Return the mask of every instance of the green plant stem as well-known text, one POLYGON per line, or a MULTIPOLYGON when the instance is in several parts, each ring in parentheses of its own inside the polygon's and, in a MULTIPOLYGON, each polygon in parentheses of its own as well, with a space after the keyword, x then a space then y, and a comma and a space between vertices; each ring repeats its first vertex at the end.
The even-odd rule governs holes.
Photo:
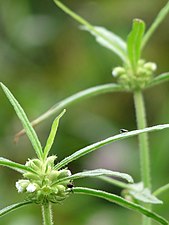
MULTIPOLYGON (((148 187, 150 190, 151 188, 150 169, 149 152, 148 140, 148 136, 147 133, 144 133, 139 135, 139 147, 140 149, 141 173, 142 180, 144 184, 144 187, 148 187)), ((143 96, 141 91, 135 91, 134 94, 134 100, 136 113, 137 125, 137 129, 143 129, 147 127, 146 116, 144 102, 143 96)))
MULTIPOLYGON (((148 137, 147 133, 145 133, 139 135, 139 142, 140 158, 141 176, 145 188, 147 188, 151 189, 151 184, 150 165, 149 152, 148 137)), ((147 127, 146 116, 144 101, 143 95, 141 91, 142 90, 138 90, 134 92, 134 101, 136 113, 137 124, 137 128, 139 129, 143 129, 147 127)), ((143 217, 143 225, 150 225, 151 223, 151 221, 145 217, 143 217)), ((151 209, 151 205, 147 205, 148 210, 149 209, 151 209)))
POLYGON ((42 206, 42 211, 43 221, 43 225, 53 225, 54 223, 53 224, 52 214, 51 205, 49 202, 43 205, 42 206))

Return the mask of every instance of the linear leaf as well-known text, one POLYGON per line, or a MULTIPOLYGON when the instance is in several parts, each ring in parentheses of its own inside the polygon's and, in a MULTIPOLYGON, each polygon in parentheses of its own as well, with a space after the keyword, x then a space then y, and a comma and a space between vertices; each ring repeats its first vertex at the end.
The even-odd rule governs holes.
POLYGON ((0 216, 6 215, 7 214, 19 208, 32 203, 31 201, 26 201, 18 203, 17 203, 6 207, 0 210, 0 216))
POLYGON ((119 36, 108 30, 103 27, 98 26, 94 26, 92 30, 87 27, 82 27, 82 29, 89 31, 94 37, 95 35, 96 40, 99 44, 112 51, 116 54, 125 62, 127 61, 127 50, 126 43, 119 36))
POLYGON ((122 42, 124 47, 125 44, 120 37, 111 33, 103 28, 100 28, 92 26, 91 24, 74 12, 64 5, 64 4, 57 0, 53 0, 56 5, 66 13, 74 19, 81 24, 85 26, 85 28, 89 31, 95 36, 97 37, 97 41, 102 45, 112 50, 124 61, 126 61, 126 53, 121 47, 122 42), (120 39, 120 43, 119 41, 120 39))
POLYGON ((169 190, 169 183, 159 188, 155 191, 154 191, 153 195, 157 196, 163 193, 164 192, 165 192, 169 190))
POLYGON ((71 155, 62 160, 62 161, 55 166, 57 170, 65 166, 69 163, 91 152, 98 149, 99 148, 109 143, 124 139, 130 137, 143 133, 149 132, 156 131, 164 129, 169 128, 169 124, 165 124, 163 125, 159 125, 143 129, 137 130, 132 131, 116 135, 103 140, 95 143, 86 147, 83 148, 75 152, 71 155))
POLYGON ((43 159, 47 159, 45 158, 47 157, 50 150, 53 144, 54 140, 57 130, 59 123, 60 118, 61 118, 66 111, 67 110, 63 110, 55 119, 52 125, 52 126, 49 136, 47 140, 47 142, 45 146, 44 151, 43 159))
POLYGON ((152 35, 153 34, 160 24, 165 18, 169 12, 169 1, 168 1, 165 6, 161 9, 154 21, 151 26, 148 30, 144 36, 142 44, 142 48, 145 47, 145 46, 149 40, 152 35))
POLYGON ((0 83, 1 86, 6 95, 10 102, 13 106, 15 110, 15 111, 19 118, 29 138, 36 153, 39 158, 42 158, 42 148, 36 133, 30 123, 24 111, 18 102, 9 90, 4 84, 0 83))
MULTIPOLYGON (((49 117, 56 113, 72 104, 80 101, 90 97, 96 96, 100 94, 109 93, 117 91, 124 91, 124 88, 121 86, 117 84, 105 84, 103 85, 99 85, 79 92, 59 102, 52 107, 46 112, 32 122, 33 127, 34 126, 45 120, 49 117)), ((16 134, 16 139, 25 133, 25 130, 23 130, 16 134)))
POLYGON ((140 58, 141 53, 141 49, 142 39, 144 34, 145 28, 145 24, 142 20, 138 19, 134 19, 132 29, 129 35, 128 36, 127 43, 127 47, 128 55, 131 65, 133 69, 133 72, 136 72, 137 65, 138 61, 140 58))
POLYGON ((165 82, 169 81, 169 72, 168 72, 161 74, 155 77, 147 86, 148 87, 152 87, 160 84, 165 82))
POLYGON ((63 178, 58 180, 57 183, 67 180, 71 180, 78 179, 86 177, 91 177, 104 176, 102 175, 108 176, 112 176, 124 179, 128 181, 129 183, 133 183, 133 180, 131 176, 125 173, 122 173, 109 170, 105 169, 93 169, 95 170, 90 170, 82 172, 77 173, 72 175, 68 177, 63 178))
POLYGON ((34 172, 31 168, 26 166, 12 161, 2 157, 0 157, 0 164, 1 166, 5 166, 17 171, 21 173, 28 172, 34 172))
POLYGON ((130 202, 126 200, 119 196, 112 194, 108 193, 104 191, 92 189, 88 188, 76 187, 72 189, 75 194, 80 194, 89 195, 97 197, 102 198, 109 201, 117 204, 121 206, 132 210, 136 212, 138 212, 145 215, 146 216, 151 218, 164 225, 168 225, 168 220, 167 222, 164 218, 157 214, 139 205, 132 202, 130 202))

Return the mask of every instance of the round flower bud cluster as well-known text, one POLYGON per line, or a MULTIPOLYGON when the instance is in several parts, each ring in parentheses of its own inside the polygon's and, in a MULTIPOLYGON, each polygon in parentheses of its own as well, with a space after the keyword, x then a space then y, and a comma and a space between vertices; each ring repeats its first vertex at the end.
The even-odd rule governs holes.
POLYGON ((26 193, 29 199, 37 203, 43 204, 50 201, 50 202, 57 203, 65 199, 69 194, 68 187, 70 183, 70 179, 67 179, 71 174, 70 170, 66 169, 56 170, 54 167, 54 162, 56 158, 56 156, 50 156, 44 161, 42 161, 38 159, 33 159, 28 161, 25 165, 30 168, 30 172, 23 173, 23 177, 26 179, 21 179, 16 182, 16 187, 19 193, 26 193), (64 178, 67 180, 62 181, 60 180, 64 178))
POLYGON ((113 69, 112 74, 115 78, 117 78, 118 83, 122 85, 125 89, 130 91, 133 90, 142 89, 152 80, 154 73, 157 68, 156 64, 152 62, 146 62, 142 59, 138 61, 138 64, 137 69, 135 73, 133 73, 132 68, 127 65, 126 65, 123 67, 117 67, 113 69))

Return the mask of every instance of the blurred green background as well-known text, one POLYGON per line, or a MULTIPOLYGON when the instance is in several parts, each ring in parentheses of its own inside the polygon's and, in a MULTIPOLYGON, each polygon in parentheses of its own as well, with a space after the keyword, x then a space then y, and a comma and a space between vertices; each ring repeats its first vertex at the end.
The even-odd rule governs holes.
MULTIPOLYGON (((76 92, 96 85, 114 82, 111 73, 113 67, 120 65, 120 60, 111 52, 98 45, 88 33, 80 30, 78 24, 56 7, 52 0, 1 0, 0 5, 0 79, 12 91, 27 113, 31 120, 43 113, 58 101, 76 92)), ((125 128, 129 130, 136 129, 133 100, 131 94, 115 93, 95 97, 69 107, 66 114, 62 119, 52 152, 58 155, 59 160, 79 149, 87 145, 118 133, 120 128, 125 128)), ((131 28, 132 18, 142 18, 149 27, 158 12, 168 0, 144 0, 140 1, 130 0, 102 0, 70 1, 63 2, 93 24, 103 26, 119 35, 125 39, 131 28)), ((102 200, 91 197, 73 195, 62 204, 54 206, 55 223, 59 225, 126 225, 137 224, 142 216, 102 200)), ((111 144, 70 164, 69 167, 73 173, 86 169, 105 168, 128 173, 132 175, 136 182, 140 182, 139 159, 137 138, 131 138, 124 141, 111 144)), ((36 157, 26 136, 22 137, 18 143, 14 145, 13 138, 14 134, 21 129, 20 123, 7 99, 2 91, 0 91, 0 147, 1 155, 17 162, 25 163, 26 159, 36 157)), ((168 156, 169 146, 169 131, 165 130, 150 135, 151 158, 151 166, 153 190, 169 182, 169 160, 168 156)), ((169 82, 146 91, 145 96, 149 126, 157 124, 169 123, 169 82)), ((149 61, 155 61, 158 66, 157 74, 168 71, 169 43, 169 18, 168 16, 158 29, 146 48, 143 57, 149 61)), ((23 199, 22 195, 18 194, 15 188, 15 183, 20 175, 6 168, 1 168, 0 179, 0 208, 23 199)), ((0 219, 0 225, 30 225, 42 224, 40 208, 36 205, 23 208, 0 219)), ((95 179, 87 179, 74 182, 76 186, 84 186, 97 188, 120 194, 120 189, 95 179)), ((45 143, 54 115, 36 128, 41 141, 45 143)), ((168 193, 159 196, 165 202, 164 206, 155 206, 154 210, 169 219, 168 213, 169 203, 168 193)))

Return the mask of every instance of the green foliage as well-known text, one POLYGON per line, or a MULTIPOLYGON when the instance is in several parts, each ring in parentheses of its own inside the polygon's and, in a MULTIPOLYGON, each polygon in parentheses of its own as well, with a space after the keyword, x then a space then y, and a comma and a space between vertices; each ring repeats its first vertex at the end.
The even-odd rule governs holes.
POLYGON ((59 123, 60 118, 62 117, 65 112, 65 110, 57 117, 56 118, 53 123, 51 129, 51 131, 47 140, 47 142, 44 149, 43 157, 44 161, 46 159, 53 144, 54 140, 57 130, 59 123))
POLYGON ((80 194, 92 195, 93 196, 105 199, 111 202, 113 202, 122 206, 129 209, 136 211, 145 215, 148 217, 150 217, 155 220, 162 224, 167 225, 168 223, 168 221, 163 218, 155 213, 154 213, 139 205, 128 201, 118 196, 98 190, 94 190, 89 188, 85 188, 77 187, 78 188, 74 188, 74 192, 80 194))
POLYGON ((134 19, 132 29, 129 34, 126 43, 122 38, 103 27, 92 25, 84 19, 75 13, 58 0, 54 0, 57 6, 83 26, 82 29, 89 31, 96 39, 99 44, 110 50, 121 59, 122 66, 117 67, 113 69, 113 76, 117 79, 117 84, 106 84, 87 89, 71 96, 61 101, 55 105, 31 124, 21 106, 9 90, 4 84, 0 83, 2 88, 10 102, 14 108, 23 126, 24 130, 17 134, 17 138, 25 132, 28 136, 38 158, 28 160, 25 165, 19 164, 4 158, 0 157, 0 165, 8 167, 22 174, 24 179, 19 179, 16 183, 17 192, 25 193, 26 201, 12 205, 0 210, 0 216, 4 215, 16 209, 28 204, 35 203, 42 206, 43 225, 53 225, 51 206, 52 203, 60 203, 72 193, 72 189, 75 194, 82 194, 95 196, 117 204, 126 208, 131 209, 144 215, 143 224, 146 225, 151 224, 147 218, 148 217, 164 225, 169 224, 166 220, 152 211, 151 204, 160 204, 163 202, 155 197, 168 189, 168 184, 158 189, 152 195, 151 190, 151 180, 149 152, 148 137, 148 132, 156 131, 169 128, 169 124, 159 125, 147 128, 146 115, 142 90, 160 84, 169 80, 169 76, 168 72, 160 75, 154 78, 154 73, 156 69, 156 63, 148 62, 141 58, 143 48, 159 25, 167 15, 169 10, 169 1, 166 5, 160 12, 152 25, 146 33, 145 30, 145 23, 139 19, 134 19), (65 112, 64 108, 74 103, 95 95, 112 92, 121 92, 124 91, 133 93, 136 112, 137 126, 137 130, 131 131, 116 135, 90 145, 75 152, 62 160, 55 165, 56 156, 48 156, 54 141, 60 119, 65 112), (98 169, 80 172, 76 173, 72 175, 70 170, 64 167, 71 162, 87 154, 92 152, 109 143, 128 138, 129 137, 139 135, 141 171, 141 178, 142 182, 139 184, 128 184, 113 179, 108 176, 113 176, 124 179, 128 182, 133 182, 132 177, 128 174, 102 169, 98 169), (130 201, 116 195, 99 190, 77 187, 73 187, 72 181, 76 179, 85 178, 86 177, 97 177, 108 182, 116 185, 125 189, 123 192, 126 198, 130 198, 130 201), (43 149, 33 126, 46 119, 60 110, 64 110, 56 118, 53 123, 45 146, 43 149), (141 206, 141 202, 149 203, 146 207, 141 206))
POLYGON ((4 92, 8 98, 10 102, 14 108, 16 113, 21 121, 24 128, 34 148, 37 155, 41 160, 42 157, 42 148, 36 133, 30 123, 25 113, 17 101, 12 94, 8 89, 6 86, 1 83, 0 84, 4 92))
MULTIPOLYGON (((54 120, 44 151, 40 159, 36 159, 28 160, 25 165, 21 165, 2 158, 0 159, 1 165, 9 167, 20 172, 22 171, 24 179, 20 179, 20 180, 16 182, 16 187, 18 192, 25 193, 29 201, 24 203, 18 203, 7 207, 1 210, 1 216, 9 212, 26 204, 35 202, 37 204, 43 205, 43 215, 44 221, 48 221, 48 223, 46 222, 43 224, 53 224, 52 220, 52 216, 48 211, 51 203, 57 203, 64 200, 65 198, 69 196, 70 192, 68 191, 69 187, 69 183, 73 180, 85 177, 95 177, 104 175, 109 176, 114 176, 125 179, 129 182, 133 182, 133 179, 127 174, 112 171, 103 169, 99 169, 87 171, 82 172, 71 175, 71 172, 67 169, 60 169, 69 163, 95 150, 104 145, 114 141, 119 140, 142 133, 169 128, 169 124, 163 125, 155 126, 151 128, 146 128, 142 130, 138 130, 124 133, 109 138, 89 146, 74 153, 68 157, 64 159, 59 163, 55 166, 54 162, 57 156, 47 156, 52 146, 57 129, 59 120, 65 111, 64 111, 54 120)), ((118 196, 107 193, 100 191, 95 191, 89 190, 89 196, 92 192, 92 194, 106 199, 117 203, 123 206, 140 212, 158 221, 162 224, 166 224, 164 219, 150 211, 142 207, 137 204, 131 203, 122 198, 118 196)), ((5 85, 1 84, 1 85, 9 100, 13 106, 16 111, 28 134, 33 129, 26 116, 25 112, 10 91, 6 87, 5 85)), ((33 144, 36 136, 37 138, 36 132, 33 136, 29 135, 30 140, 33 144)), ((86 193, 86 189, 81 189, 81 194, 82 193, 86 193)), ((36 154, 38 149, 35 149, 36 154)), ((80 190, 77 187, 76 191, 80 190)))
POLYGON ((136 73, 139 59, 140 59, 141 53, 141 49, 142 41, 145 30, 145 24, 142 20, 136 19, 133 21, 133 25, 132 30, 129 35, 127 41, 127 47, 128 55, 133 72, 134 73, 136 73))

